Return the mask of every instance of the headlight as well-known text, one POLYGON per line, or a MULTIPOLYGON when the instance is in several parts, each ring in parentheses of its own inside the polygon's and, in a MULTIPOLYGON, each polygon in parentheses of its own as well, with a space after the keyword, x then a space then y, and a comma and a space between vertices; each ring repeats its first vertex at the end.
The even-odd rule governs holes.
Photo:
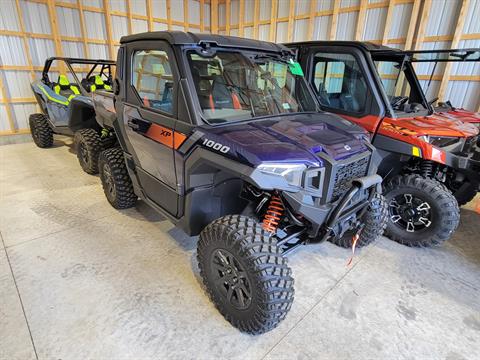
POLYGON ((448 137, 428 136, 420 136, 419 138, 424 141, 429 143, 437 147, 444 147, 457 143, 460 139, 456 137, 448 137))
POLYGON ((300 187, 302 186, 302 181, 303 173, 307 167, 303 164, 293 164, 271 163, 263 163, 257 167, 259 171, 266 173, 283 177, 290 185, 300 187))

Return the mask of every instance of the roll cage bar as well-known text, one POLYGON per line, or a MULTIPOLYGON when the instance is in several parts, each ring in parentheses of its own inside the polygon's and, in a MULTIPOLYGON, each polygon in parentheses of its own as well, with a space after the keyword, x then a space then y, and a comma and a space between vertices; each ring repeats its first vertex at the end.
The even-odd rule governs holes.
POLYGON ((109 80, 112 80, 111 67, 112 65, 116 66, 116 62, 112 60, 100 59, 73 58, 68 57, 49 57, 45 62, 44 67, 42 71, 42 81, 46 84, 51 84, 48 74, 53 61, 63 61, 74 78, 81 91, 85 94, 87 93, 86 89, 82 86, 81 82, 72 66, 73 65, 93 65, 89 71, 86 77, 88 78, 99 65, 101 66, 100 74, 105 74, 109 80), (108 75, 105 73, 108 72, 108 75))

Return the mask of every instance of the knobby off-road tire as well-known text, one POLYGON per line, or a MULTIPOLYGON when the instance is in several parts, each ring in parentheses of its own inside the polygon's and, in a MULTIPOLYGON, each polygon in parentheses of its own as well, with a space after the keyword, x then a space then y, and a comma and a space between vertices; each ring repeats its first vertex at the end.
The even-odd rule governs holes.
POLYGON ((127 170, 122 150, 117 147, 102 151, 99 156, 98 163, 100 176, 105 195, 112 206, 117 209, 126 209, 134 206, 137 200, 130 177, 127 170))
POLYGON ((43 148, 50 148, 53 144, 53 132, 49 124, 47 116, 43 114, 39 113, 29 115, 29 125, 32 137, 34 142, 38 147, 43 148))
POLYGON ((85 128, 87 129, 82 129, 76 132, 74 138, 74 145, 77 155, 78 160, 82 168, 86 173, 91 174, 98 174, 98 158, 100 153, 103 149, 102 142, 99 134, 93 129, 85 128))
POLYGON ((253 218, 237 215, 230 215, 218 219, 208 225, 200 234, 197 250, 197 258, 201 275, 207 291, 212 301, 223 316, 234 326, 244 332, 252 334, 259 334, 264 333, 276 327, 286 316, 291 307, 294 297, 293 279, 291 275, 291 270, 277 245, 277 240, 262 228, 253 218))
POLYGON ((395 241, 408 246, 417 247, 427 247, 439 245, 451 237, 459 225, 460 213, 457 201, 450 191, 442 184, 435 180, 424 178, 418 175, 401 175, 393 178, 386 184, 384 193, 389 209, 389 217, 386 230, 386 235, 395 241), (408 219, 418 219, 418 215, 422 218, 418 221, 411 221, 408 219))
MULTIPOLYGON (((376 193, 372 199, 361 219, 363 226, 356 244, 356 248, 365 246, 377 240, 384 232, 387 225, 388 217, 388 207, 385 198, 380 194, 376 193)), ((346 232, 342 237, 329 239, 329 241, 341 247, 348 248, 352 246, 353 237, 356 233, 356 230, 352 230, 346 232)))

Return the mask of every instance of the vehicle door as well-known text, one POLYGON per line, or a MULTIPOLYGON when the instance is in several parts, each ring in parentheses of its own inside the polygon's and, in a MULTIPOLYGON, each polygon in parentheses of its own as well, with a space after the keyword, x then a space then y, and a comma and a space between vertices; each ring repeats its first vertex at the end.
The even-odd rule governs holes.
POLYGON ((341 46, 319 46, 300 49, 300 62, 305 70, 307 79, 312 85, 323 110, 337 114, 360 125, 371 133, 375 133, 384 115, 382 99, 375 85, 375 80, 365 54, 356 48, 341 46))
POLYGON ((128 44, 126 48, 127 56, 125 76, 126 95, 121 116, 124 125, 127 151, 133 156, 136 165, 135 170, 140 184, 146 196, 152 201, 174 216, 177 214, 178 204, 177 183, 174 159, 174 150, 176 146, 174 129, 177 117, 177 104, 176 100, 177 86, 179 77, 172 50, 167 43, 160 41, 144 41, 128 44))

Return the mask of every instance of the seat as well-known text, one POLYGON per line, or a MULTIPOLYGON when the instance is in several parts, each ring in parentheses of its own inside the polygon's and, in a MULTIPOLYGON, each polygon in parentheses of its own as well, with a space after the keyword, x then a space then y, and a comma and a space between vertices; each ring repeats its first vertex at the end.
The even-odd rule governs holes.
POLYGON ((76 84, 71 84, 66 76, 61 74, 62 75, 59 75, 57 83, 54 84, 53 89, 56 94, 65 97, 69 101, 76 96, 80 94, 80 92, 76 84))
POLYGON ((93 92, 100 89, 111 90, 112 90, 111 86, 106 84, 105 83, 101 77, 100 75, 96 75, 92 77, 91 76, 88 80, 90 84, 91 82, 90 88, 90 92, 93 92))
POLYGON ((210 107, 213 111, 213 109, 241 109, 241 106, 238 97, 229 87, 226 83, 224 77, 220 75, 214 75, 213 78, 211 95, 210 96, 210 107))

